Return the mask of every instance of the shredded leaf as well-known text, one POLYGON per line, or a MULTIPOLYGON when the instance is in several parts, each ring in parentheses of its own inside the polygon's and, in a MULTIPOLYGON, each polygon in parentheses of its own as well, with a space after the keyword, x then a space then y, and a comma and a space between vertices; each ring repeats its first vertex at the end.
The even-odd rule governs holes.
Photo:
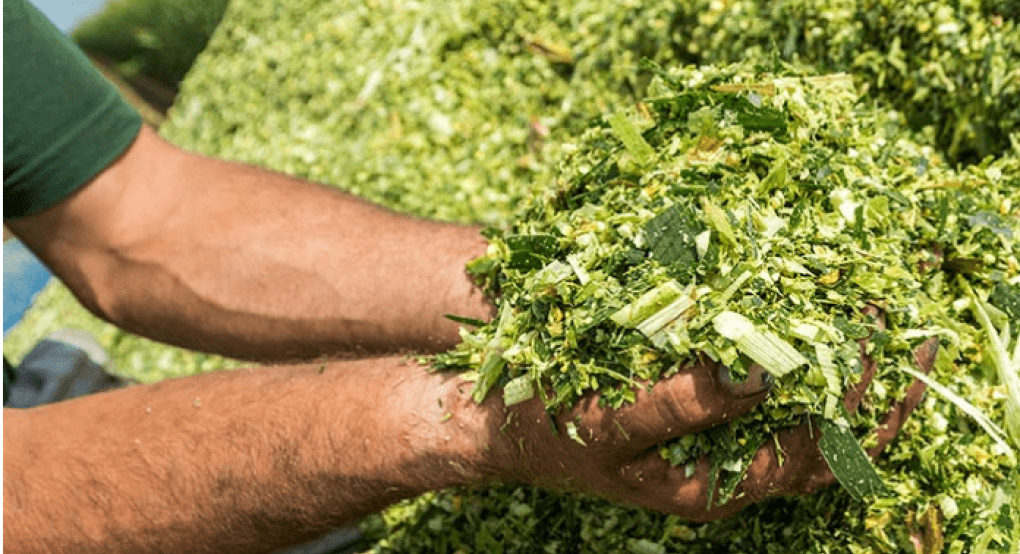
POLYGON ((849 428, 841 426, 828 420, 822 419, 817 422, 822 435, 819 441, 819 447, 830 469, 844 488, 859 501, 872 495, 887 495, 889 491, 873 467, 869 458, 849 428))
POLYGON ((527 376, 523 376, 510 380, 504 387, 503 394, 505 406, 511 406, 529 400, 534 397, 534 390, 532 380, 527 376))
POLYGON ((624 115, 620 113, 616 113, 609 117, 609 122, 619 138, 638 164, 642 166, 647 166, 654 160, 655 152, 647 142, 643 138, 634 123, 624 115))

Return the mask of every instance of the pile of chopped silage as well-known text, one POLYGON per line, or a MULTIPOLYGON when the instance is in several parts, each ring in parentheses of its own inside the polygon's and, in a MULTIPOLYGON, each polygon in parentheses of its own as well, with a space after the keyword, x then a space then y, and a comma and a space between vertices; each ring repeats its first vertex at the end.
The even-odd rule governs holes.
MULTIPOLYGON (((813 66, 820 72, 849 71, 875 94, 907 114, 909 125, 939 146, 951 160, 973 162, 1010 149, 1010 136, 1020 125, 1020 69, 1014 61, 1020 56, 1020 32, 1017 28, 1018 3, 1000 0, 950 2, 926 0, 838 1, 829 0, 737 1, 696 0, 676 3, 654 2, 617 6, 612 14, 596 3, 574 2, 546 6, 520 5, 454 7, 463 21, 479 23, 482 33, 463 32, 463 24, 415 28, 421 40, 447 39, 435 45, 464 51, 522 39, 524 48, 562 66, 560 74, 627 63, 628 52, 666 62, 721 64, 768 57, 772 53, 813 66), (927 109, 914 109, 923 102, 927 109)), ((79 25, 72 35, 81 46, 121 62, 125 71, 151 76, 173 85, 180 81, 227 9, 226 0, 198 3, 191 0, 134 0, 110 2, 100 13, 79 25)), ((245 5, 229 19, 228 26, 261 25, 258 6, 245 5)), ((380 45, 379 35, 353 27, 358 36, 342 37, 360 44, 351 50, 380 45)), ((316 39, 322 39, 322 25, 309 24, 316 39)), ((388 42, 410 28, 398 25, 388 42)), ((417 13, 418 5, 396 6, 417 13)), ((386 54, 373 58, 385 62, 386 54)))
POLYGON ((947 3, 914 1, 901 11, 894 3, 859 6, 853 2, 787 1, 767 10, 764 2, 647 2, 612 5, 584 0, 548 4, 520 2, 341 2, 264 0, 234 4, 186 82, 165 135, 191 148, 327 182, 409 213, 460 221, 500 222, 517 203, 530 183, 548 181, 552 164, 594 114, 641 97, 648 80, 634 69, 645 56, 663 65, 727 62, 735 58, 766 59, 775 29, 803 21, 811 27, 790 27, 779 52, 824 71, 849 71, 882 98, 892 98, 910 123, 930 116, 938 123, 926 134, 942 138, 945 128, 961 128, 963 144, 976 144, 969 129, 981 127, 978 138, 994 142, 979 153, 1001 153, 1011 148, 1007 134, 1020 122, 1018 70, 1010 61, 1020 49, 1015 21, 966 4, 952 9, 947 3), (893 37, 911 25, 923 30, 923 39, 908 41, 887 55, 893 37), (940 34, 952 22, 967 35, 940 34), (973 50, 988 58, 971 60, 973 50), (978 127, 954 124, 965 119, 978 127))
MULTIPOLYGON (((631 118, 617 112, 592 125, 564 161, 555 181, 518 211, 510 228, 490 231, 490 254, 470 266, 500 294, 497 319, 465 335, 461 347, 436 359, 439 366, 471 372, 478 399, 500 391, 509 404, 541 393, 550 410, 569 405, 587 391, 598 390, 606 403, 617 406, 632 397, 634 380, 654 381, 704 353, 740 372, 755 361, 779 378, 767 403, 738 422, 661 446, 662 455, 680 466, 708 454, 721 488, 719 503, 739 480, 753 452, 779 429, 808 421, 842 420, 841 395, 860 372, 857 341, 871 333, 871 353, 880 369, 865 401, 869 408, 852 422, 860 434, 871 428, 912 380, 912 348, 928 337, 940 337, 941 348, 933 377, 963 396, 982 414, 1003 425, 1006 389, 983 356, 981 323, 969 314, 972 289, 989 293, 999 325, 1019 321, 1020 166, 1011 158, 953 172, 930 149, 905 138, 900 114, 862 102, 846 75, 815 77, 758 75, 747 67, 677 71, 661 80, 631 118), (881 332, 861 311, 870 304, 884 309, 886 326, 881 332)), ((724 544, 751 551, 879 551, 919 544, 924 549, 1020 545, 1012 522, 1018 517, 1015 446, 997 426, 987 431, 963 414, 970 407, 931 396, 877 468, 887 490, 872 498, 848 482, 850 494, 831 490, 805 499, 773 501, 726 522, 693 526, 669 518, 578 498, 562 503, 594 503, 595 520, 549 512, 549 496, 514 489, 504 505, 514 522, 497 525, 500 547, 527 552, 529 544, 572 544, 591 532, 600 537, 580 551, 658 550, 711 551, 724 544)), ((483 518, 464 518, 442 497, 408 503, 390 525, 379 551, 455 551, 457 540, 481 549, 478 536, 497 537, 483 518), (424 516, 435 528, 408 525, 424 516)), ((497 494, 461 497, 464 511, 491 510, 497 494)))
POLYGON ((1020 122, 1020 30, 1017 26, 1018 6, 1016 2, 985 0, 949 2, 925 0, 782 0, 740 0, 734 1, 698 0, 679 3, 673 30, 681 62, 720 64, 767 58, 774 50, 786 59, 808 63, 820 72, 849 71, 874 96, 904 112, 909 126, 921 133, 952 161, 974 162, 1009 151, 1020 122))
POLYGON ((271 1, 236 3, 229 8, 222 25, 185 83, 164 135, 189 148, 276 169, 331 184, 405 212, 447 220, 500 223, 522 197, 529 183, 546 180, 563 143, 583 128, 593 113, 645 88, 633 70, 642 57, 668 51, 668 37, 660 31, 669 23, 668 5, 624 6, 609 11, 602 3, 531 4, 516 2, 329 2, 306 0, 286 3, 271 1))

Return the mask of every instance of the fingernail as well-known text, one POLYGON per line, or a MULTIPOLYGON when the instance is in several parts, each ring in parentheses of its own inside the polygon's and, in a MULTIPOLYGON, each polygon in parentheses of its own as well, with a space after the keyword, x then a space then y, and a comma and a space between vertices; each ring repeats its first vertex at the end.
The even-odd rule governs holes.
POLYGON ((774 382, 773 376, 761 367, 756 364, 749 368, 748 375, 745 381, 741 383, 734 383, 731 377, 729 368, 725 366, 720 366, 718 370, 718 381, 724 390, 725 390, 731 395, 739 398, 743 398, 759 395, 770 390, 774 382))

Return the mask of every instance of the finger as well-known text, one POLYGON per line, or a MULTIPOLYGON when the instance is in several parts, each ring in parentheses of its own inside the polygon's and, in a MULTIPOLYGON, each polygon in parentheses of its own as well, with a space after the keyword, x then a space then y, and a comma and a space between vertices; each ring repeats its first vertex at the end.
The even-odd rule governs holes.
POLYGON ((773 382, 773 377, 761 366, 757 364, 753 364, 749 369, 747 378, 741 383, 736 383, 732 380, 731 373, 728 367, 720 365, 717 371, 717 378, 720 385, 725 391, 735 398, 742 398, 761 394, 762 390, 768 390, 771 386, 773 382))
POLYGON ((704 512, 707 506, 708 498, 707 494, 708 486, 709 463, 705 461, 698 463, 694 475, 687 476, 685 467, 674 467, 656 452, 651 452, 620 467, 619 482, 624 485, 626 500, 663 512, 682 516, 688 519, 698 519, 698 514, 704 512))
MULTIPOLYGON (((897 434, 906 420, 923 398, 927 384, 917 379, 908 389, 904 398, 891 409, 882 420, 876 429, 876 433, 878 440, 876 445, 868 449, 868 454, 873 458, 878 456, 897 434)), ((938 353, 939 343, 937 337, 931 337, 914 350, 914 360, 919 370, 926 374, 930 373, 938 353)))
MULTIPOLYGON (((858 341, 862 366, 862 375, 860 381, 845 394, 844 404, 850 415, 855 414, 876 372, 877 363, 867 352, 867 346, 870 340, 870 334, 869 337, 858 341)), ((872 319, 879 330, 884 330, 885 324, 878 308, 868 305, 861 312, 866 317, 872 319)))
POLYGON ((913 354, 915 364, 923 373, 928 374, 934 366, 939 349, 939 341, 937 337, 931 337, 915 349, 913 354))
POLYGON ((579 419, 578 430, 581 436, 602 437, 611 446, 620 448, 623 455, 632 456, 669 439, 679 437, 717 425, 750 411, 766 397, 772 381, 764 378, 758 371, 753 376, 758 387, 757 392, 750 386, 737 385, 738 395, 733 394, 733 384, 719 382, 717 364, 702 359, 698 364, 682 369, 676 374, 658 382, 650 388, 642 388, 637 391, 635 401, 616 410, 600 408, 592 401, 582 404, 581 411, 572 414, 575 420, 579 419))
POLYGON ((619 481, 625 485, 624 500, 695 522, 706 522, 730 516, 754 501, 746 496, 736 497, 725 503, 720 502, 719 482, 713 485, 711 477, 711 461, 706 457, 701 458, 696 464, 693 474, 688 475, 686 466, 675 467, 659 456, 657 452, 653 452, 621 467, 619 481))
POLYGON ((694 521, 708 521, 731 516, 748 505, 768 497, 806 494, 836 482, 817 446, 818 436, 817 428, 813 433, 805 426, 780 432, 779 440, 783 454, 782 464, 774 441, 767 441, 756 453, 741 482, 728 498, 722 498, 721 480, 712 481, 710 476, 712 463, 708 457, 703 457, 697 462, 694 473, 688 476, 686 466, 674 467, 653 452, 620 467, 620 481, 625 484, 630 501, 664 512, 678 515, 694 521))

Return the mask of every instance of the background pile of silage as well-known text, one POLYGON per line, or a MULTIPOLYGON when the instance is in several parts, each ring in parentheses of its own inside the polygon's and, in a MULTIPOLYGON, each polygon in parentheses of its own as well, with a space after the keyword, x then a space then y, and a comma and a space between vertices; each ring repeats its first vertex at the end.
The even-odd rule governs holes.
MULTIPOLYGON (((553 3, 516 1, 378 2, 260 0, 234 3, 182 87, 182 95, 162 133, 177 144, 206 154, 245 161, 330 184, 419 216, 502 225, 532 188, 548 185, 566 144, 572 143, 598 114, 631 106, 642 96, 651 76, 637 71, 638 61, 646 56, 666 66, 783 57, 826 71, 852 72, 867 97, 899 109, 918 139, 949 159, 970 163, 984 156, 1016 157, 1020 119, 1020 43, 1015 6, 1007 2, 842 1, 622 2, 573 1, 553 3)), ((911 537, 921 537, 929 551, 978 552, 994 531, 1011 529, 1017 517, 997 494, 1007 484, 980 440, 981 432, 956 410, 931 397, 887 456, 912 469, 893 498, 863 506, 836 488, 801 499, 770 502, 722 522, 702 526, 589 498, 518 487, 433 493, 393 507, 365 525, 379 538, 378 551, 545 551, 549 552, 774 551, 885 552, 912 549, 911 537)), ((51 290, 38 310, 5 343, 15 354, 51 328, 72 322, 95 331, 113 350, 124 372, 149 380, 219 367, 223 361, 147 344, 87 320, 62 288, 51 290)), ((974 374, 961 375, 954 390, 991 410, 1001 400, 988 371, 977 365, 974 374)))
POLYGON ((953 158, 973 159, 1010 150, 1008 132, 1020 127, 1020 66, 1020 38, 1015 19, 996 14, 994 6, 924 2, 806 2, 644 2, 607 6, 599 2, 579 1, 550 4, 519 2, 238 3, 231 11, 187 83, 167 135, 191 147, 328 182, 408 212, 446 219, 494 222, 514 206, 528 183, 544 181, 562 143, 573 139, 595 113, 640 97, 648 81, 635 73, 636 63, 645 56, 663 65, 718 63, 769 58, 774 43, 779 54, 824 72, 846 71, 855 75, 870 93, 903 111, 911 125, 953 158))

